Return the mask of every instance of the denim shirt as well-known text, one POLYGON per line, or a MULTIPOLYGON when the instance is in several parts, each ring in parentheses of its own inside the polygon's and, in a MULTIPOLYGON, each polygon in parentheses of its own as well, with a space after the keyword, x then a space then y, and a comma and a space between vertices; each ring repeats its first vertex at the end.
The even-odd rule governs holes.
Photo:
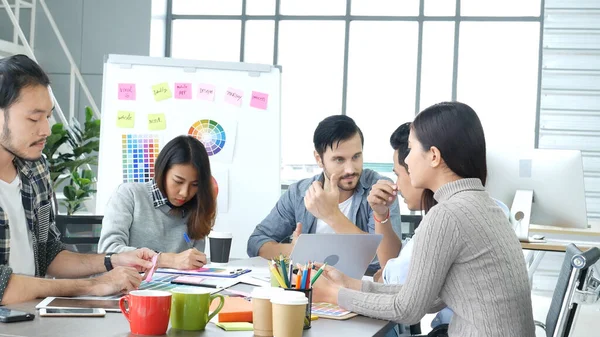
MULTIPOLYGON (((267 242, 287 242, 294 231, 298 222, 302 223, 302 233, 315 233, 317 219, 305 208, 304 197, 308 189, 314 181, 323 181, 324 177, 322 173, 311 178, 304 179, 291 185, 281 197, 270 213, 255 229, 249 238, 247 246, 248 257, 258 256, 259 249, 267 242)), ((375 224, 372 210, 368 203, 367 198, 372 187, 379 179, 391 180, 371 170, 365 169, 362 173, 353 195, 352 204, 349 220, 364 232, 375 233, 375 224)), ((393 226, 396 233, 400 233, 400 215, 398 202, 394 202, 391 207, 389 225, 393 226)))

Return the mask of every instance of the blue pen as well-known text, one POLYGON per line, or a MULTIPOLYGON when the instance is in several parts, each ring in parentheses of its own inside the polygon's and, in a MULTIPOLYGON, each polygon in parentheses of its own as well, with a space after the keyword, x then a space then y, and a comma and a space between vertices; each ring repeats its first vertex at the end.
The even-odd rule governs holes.
POLYGON ((188 233, 183 233, 184 238, 187 243, 189 247, 189 248, 193 248, 193 245, 188 235, 186 234, 188 233))

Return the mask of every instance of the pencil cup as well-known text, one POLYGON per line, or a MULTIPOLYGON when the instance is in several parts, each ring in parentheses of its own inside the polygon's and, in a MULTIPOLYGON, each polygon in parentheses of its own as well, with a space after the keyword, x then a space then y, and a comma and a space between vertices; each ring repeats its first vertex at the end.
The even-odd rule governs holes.
MULTIPOLYGON (((270 282, 272 287, 281 287, 277 279, 273 273, 272 269, 270 272, 270 282)), ((289 270, 289 261, 285 261, 284 264, 285 262, 286 271, 289 270)), ((278 266, 280 265, 278 262, 278 266)))
POLYGON ((272 297, 278 293, 283 292, 283 288, 269 287, 258 287, 253 289, 251 294, 253 311, 253 326, 254 336, 267 337, 272 337, 273 335, 272 305, 270 301, 272 297))
POLYGON ((304 325, 306 307, 308 300, 301 292, 283 291, 271 297, 272 309, 273 331, 273 336, 300 337, 302 336, 304 325))
POLYGON ((312 312, 311 314, 312 302, 312 288, 306 289, 285 288, 287 289, 284 290, 288 291, 292 291, 297 292, 305 294, 304 295, 308 301, 307 306, 306 304, 304 323, 304 329, 310 329, 311 327, 311 318, 312 312))

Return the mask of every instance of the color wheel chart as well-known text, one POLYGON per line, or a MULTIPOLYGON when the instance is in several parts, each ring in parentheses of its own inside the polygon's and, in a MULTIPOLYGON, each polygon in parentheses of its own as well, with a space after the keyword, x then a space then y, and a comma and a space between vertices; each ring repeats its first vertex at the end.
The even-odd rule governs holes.
POLYGON ((200 140, 204 145, 209 156, 215 155, 221 151, 225 145, 226 139, 226 134, 222 126, 214 120, 208 119, 204 119, 194 123, 189 129, 188 134, 200 140))
POLYGON ((157 135, 147 134, 122 134, 122 170, 123 182, 146 182, 151 180, 154 176, 154 166, 156 158, 159 153, 159 139, 157 135))

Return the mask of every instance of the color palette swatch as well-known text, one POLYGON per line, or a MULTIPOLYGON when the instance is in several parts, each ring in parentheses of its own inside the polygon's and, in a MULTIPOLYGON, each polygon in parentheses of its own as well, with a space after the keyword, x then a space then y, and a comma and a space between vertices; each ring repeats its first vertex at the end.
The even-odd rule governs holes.
POLYGON ((123 182, 146 182, 151 180, 154 176, 154 167, 155 161, 159 153, 159 139, 157 135, 147 134, 122 134, 122 168, 123 182))
POLYGON ((204 145, 209 156, 215 155, 221 151, 225 145, 226 141, 226 134, 222 126, 216 121, 208 119, 204 119, 194 123, 189 129, 188 134, 200 140, 204 145))
POLYGON ((331 304, 327 303, 313 303, 311 309, 311 313, 318 316, 329 317, 341 317, 345 315, 350 314, 351 312, 343 309, 336 305, 331 304))

